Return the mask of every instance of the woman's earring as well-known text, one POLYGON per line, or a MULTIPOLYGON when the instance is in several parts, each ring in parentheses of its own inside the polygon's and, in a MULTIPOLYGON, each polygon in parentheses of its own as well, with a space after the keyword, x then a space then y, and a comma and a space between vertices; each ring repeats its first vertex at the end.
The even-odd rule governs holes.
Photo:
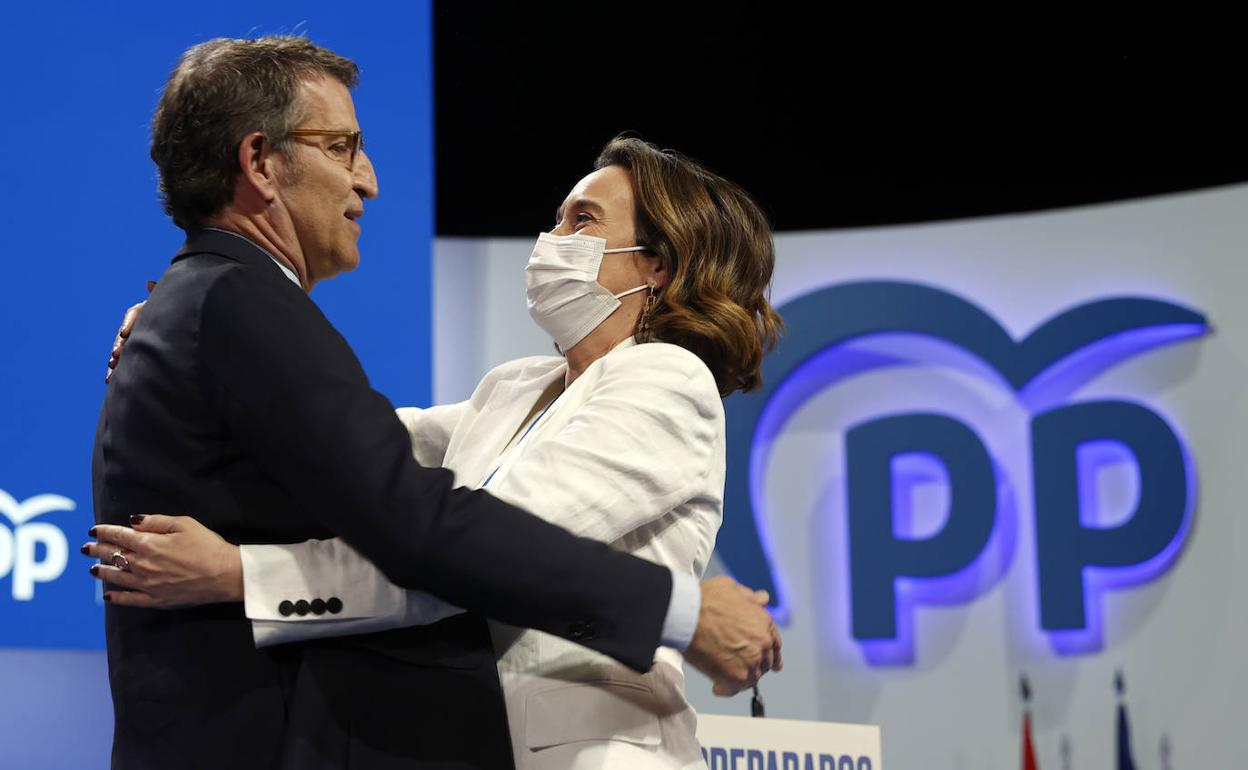
POLYGON ((652 282, 647 282, 648 294, 644 305, 639 317, 637 335, 638 341, 642 343, 650 341, 650 319, 657 305, 658 300, 656 292, 656 285, 652 282))

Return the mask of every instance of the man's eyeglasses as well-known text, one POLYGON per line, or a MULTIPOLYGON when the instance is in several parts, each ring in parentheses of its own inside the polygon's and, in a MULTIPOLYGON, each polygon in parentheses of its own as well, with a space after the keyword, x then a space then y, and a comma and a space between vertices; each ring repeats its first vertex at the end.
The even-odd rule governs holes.
POLYGON ((343 164, 349 169, 353 169, 356 159, 364 144, 361 131, 306 129, 289 129, 287 134, 293 136, 339 137, 341 141, 332 142, 327 145, 322 143, 313 143, 330 159, 343 164))

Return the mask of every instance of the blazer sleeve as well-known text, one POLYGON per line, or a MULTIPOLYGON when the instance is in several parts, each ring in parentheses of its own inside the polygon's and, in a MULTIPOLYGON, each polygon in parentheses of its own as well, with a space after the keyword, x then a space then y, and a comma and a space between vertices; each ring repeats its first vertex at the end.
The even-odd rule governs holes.
POLYGON ((643 672, 651 666, 671 594, 671 571, 566 531, 482 492, 455 487, 449 470, 422 467, 413 460, 410 440, 391 404, 371 387, 351 349, 302 291, 241 263, 219 273, 203 296, 199 320, 199 363, 205 399, 221 417, 239 446, 315 519, 377 565, 396 585, 428 591, 455 605, 516 625, 564 636, 643 672))
POLYGON ((434 406, 429 408, 401 407, 395 411, 409 435, 413 456, 420 465, 430 468, 437 468, 443 465, 452 434, 456 425, 469 409, 470 403, 466 401, 454 404, 434 406))
POLYGON ((390 581, 340 537, 328 540, 313 540, 287 545, 241 545, 244 585, 244 612, 251 621, 256 645, 262 647, 320 637, 351 635, 407 626, 430 624, 463 611, 423 591, 401 589, 390 581))
MULTIPOLYGON (((648 343, 601 360, 604 369, 589 396, 560 433, 528 449, 492 491, 502 498, 580 535, 610 542, 656 519, 707 488, 706 477, 723 457, 715 457, 724 425, 722 403, 712 376, 701 361, 681 347, 648 343)), ((418 591, 402 591, 350 547, 332 540, 277 546, 243 546, 246 616, 252 619, 258 646, 434 622, 457 610, 418 591), (338 595, 343 606, 340 616, 279 615, 279 601, 330 594, 338 595)), ((433 410, 398 410, 416 443, 417 418, 433 410)))

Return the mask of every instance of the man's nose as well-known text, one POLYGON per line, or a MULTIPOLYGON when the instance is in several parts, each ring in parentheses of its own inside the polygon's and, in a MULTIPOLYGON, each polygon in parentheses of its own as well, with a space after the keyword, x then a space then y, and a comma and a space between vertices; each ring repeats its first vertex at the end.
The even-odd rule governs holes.
POLYGON ((354 187, 362 199, 371 199, 377 197, 379 193, 379 186, 375 170, 366 152, 361 149, 353 168, 353 177, 354 187))

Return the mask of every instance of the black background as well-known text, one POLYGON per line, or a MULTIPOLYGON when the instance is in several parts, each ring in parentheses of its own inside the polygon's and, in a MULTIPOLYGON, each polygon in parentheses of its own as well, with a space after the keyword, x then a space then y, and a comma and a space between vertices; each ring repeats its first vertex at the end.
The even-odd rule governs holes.
POLYGON ((1248 124, 1242 116, 1244 58, 1209 50, 1177 49, 1114 35, 1078 40, 1060 36, 1015 39, 1012 27, 981 33, 894 32, 892 23, 853 20, 787 3, 646 4, 470 3, 442 1, 434 4, 437 231, 439 235, 530 235, 550 227, 555 209, 607 140, 625 130, 695 158, 754 193, 780 231, 902 223, 1052 208, 1248 181, 1248 160, 1241 146, 1248 124))

